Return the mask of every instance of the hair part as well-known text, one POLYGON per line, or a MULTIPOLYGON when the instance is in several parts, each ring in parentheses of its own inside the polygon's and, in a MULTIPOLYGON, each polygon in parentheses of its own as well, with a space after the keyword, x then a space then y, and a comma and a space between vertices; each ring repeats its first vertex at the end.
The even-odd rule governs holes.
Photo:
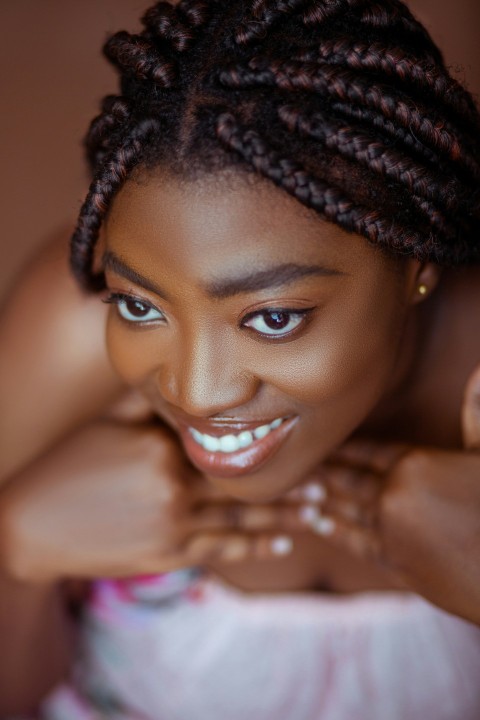
POLYGON ((480 261, 480 116, 471 95, 449 75, 440 52, 423 27, 400 0, 231 0, 227 6, 219 0, 183 0, 176 6, 159 1, 143 15, 144 30, 137 35, 122 31, 110 37, 103 51, 120 73, 120 93, 104 98, 99 116, 92 122, 85 143, 93 180, 71 243, 71 267, 82 286, 95 291, 105 286, 103 274, 94 272, 95 247, 102 223, 116 194, 135 168, 161 166, 185 177, 231 169, 255 174, 272 182, 325 219, 361 236, 390 253, 446 265, 480 261))

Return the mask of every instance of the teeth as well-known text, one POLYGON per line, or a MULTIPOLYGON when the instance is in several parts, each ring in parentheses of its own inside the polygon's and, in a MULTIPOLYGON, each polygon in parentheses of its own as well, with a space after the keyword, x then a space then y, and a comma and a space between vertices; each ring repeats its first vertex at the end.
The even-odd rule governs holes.
POLYGON ((203 435, 200 432, 193 428, 190 428, 190 431, 193 437, 197 443, 202 444, 203 439, 203 435))
POLYGON ((242 448, 248 447, 252 443, 254 438, 252 433, 248 431, 244 431, 238 435, 238 439, 239 447, 242 448))
POLYGON ((218 438, 204 434, 202 438, 202 444, 205 449, 210 452, 216 452, 220 450, 220 441, 218 438))
POLYGON ((244 431, 236 435, 231 434, 220 437, 216 437, 201 433, 197 430, 193 428, 188 428, 194 440, 206 450, 210 452, 234 453, 241 449, 249 447, 255 440, 259 440, 264 438, 273 430, 279 427, 283 423, 283 418, 277 418, 272 423, 258 427, 252 432, 248 431, 244 431))
POLYGON ((220 451, 225 453, 234 452, 238 450, 240 446, 239 443, 238 438, 233 435, 227 435, 219 438, 219 447, 220 451))
POLYGON ((270 425, 264 425, 254 430, 254 435, 256 439, 261 439, 263 438, 270 433, 271 429, 270 425))

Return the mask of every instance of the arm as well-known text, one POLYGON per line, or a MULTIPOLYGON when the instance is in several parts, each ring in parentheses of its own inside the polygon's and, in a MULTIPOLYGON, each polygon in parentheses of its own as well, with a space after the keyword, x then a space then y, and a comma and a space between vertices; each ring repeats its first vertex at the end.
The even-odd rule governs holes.
POLYGON ((2 650, 0 656, 0 717, 33 712, 39 701, 61 678, 65 677, 70 663, 73 639, 73 629, 66 615, 60 586, 55 584, 31 585, 16 581, 3 574, 0 577, 0 632, 2 650))
MULTIPOLYGON (((104 314, 97 298, 84 298, 70 277, 67 268, 67 237, 58 237, 32 262, 9 295, 0 317, 0 485, 30 463, 70 430, 98 414, 121 389, 109 367, 104 350, 103 335, 104 314)), ((0 715, 29 711, 66 672, 69 665, 72 641, 72 628, 65 612, 61 587, 55 583, 35 584, 13 579, 4 568, 0 572, 0 715)))
POLYGON ((30 461, 76 427, 101 413, 107 404, 121 392, 122 386, 109 366, 104 345, 105 310, 97 297, 84 295, 77 287, 69 273, 67 259, 68 237, 60 236, 50 243, 29 265, 13 290, 8 294, 0 316, 0 466, 0 482, 30 461))
POLYGON ((418 593, 445 610, 480 625, 480 366, 471 377, 467 385, 462 413, 464 450, 446 451, 430 448, 411 448, 404 446, 359 440, 348 441, 324 468, 320 475, 327 493, 322 507, 329 516, 316 524, 318 532, 328 536, 330 541, 347 549, 356 555, 375 560, 407 589, 418 593))
POLYGON ((107 419, 105 407, 121 389, 110 372, 103 348, 103 310, 96 299, 82 297, 67 275, 63 259, 54 246, 52 259, 47 263, 44 256, 34 264, 11 299, 1 323, 0 358, 2 484, 0 488, 0 631, 0 714, 28 712, 67 673, 72 651, 71 634, 60 591, 64 578, 120 577, 167 572, 183 567, 206 565, 215 560, 227 563, 260 556, 276 557, 271 542, 278 534, 275 512, 227 499, 214 489, 188 464, 177 441, 166 428, 142 423, 123 423, 107 419))

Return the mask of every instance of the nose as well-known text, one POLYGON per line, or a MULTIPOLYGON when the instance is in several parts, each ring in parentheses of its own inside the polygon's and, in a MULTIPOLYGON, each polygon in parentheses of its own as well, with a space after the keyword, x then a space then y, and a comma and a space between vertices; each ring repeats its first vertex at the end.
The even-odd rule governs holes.
POLYGON ((216 337, 209 333, 202 333, 189 338, 185 337, 173 354, 161 364, 157 372, 157 387, 163 399, 192 417, 211 417, 245 405, 254 397, 258 389, 259 381, 254 374, 246 369, 234 342, 229 342, 224 338, 216 337))

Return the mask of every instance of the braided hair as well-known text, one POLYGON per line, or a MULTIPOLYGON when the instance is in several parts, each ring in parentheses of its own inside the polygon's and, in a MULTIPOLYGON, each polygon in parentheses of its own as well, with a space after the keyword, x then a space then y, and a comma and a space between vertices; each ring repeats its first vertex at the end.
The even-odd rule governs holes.
POLYGON ((471 95, 449 75, 440 52, 424 28, 399 0, 228 0, 181 0, 178 5, 158 1, 143 17, 143 31, 136 35, 123 31, 112 36, 105 45, 105 54, 121 73, 120 93, 105 97, 100 114, 92 123, 85 142, 93 177, 71 244, 71 267, 83 287, 94 291, 104 287, 104 275, 94 271, 94 252, 101 225, 118 190, 136 168, 162 167, 185 177, 231 168, 267 178, 325 219, 365 238, 390 253, 446 265, 480 262, 480 116, 471 95))

